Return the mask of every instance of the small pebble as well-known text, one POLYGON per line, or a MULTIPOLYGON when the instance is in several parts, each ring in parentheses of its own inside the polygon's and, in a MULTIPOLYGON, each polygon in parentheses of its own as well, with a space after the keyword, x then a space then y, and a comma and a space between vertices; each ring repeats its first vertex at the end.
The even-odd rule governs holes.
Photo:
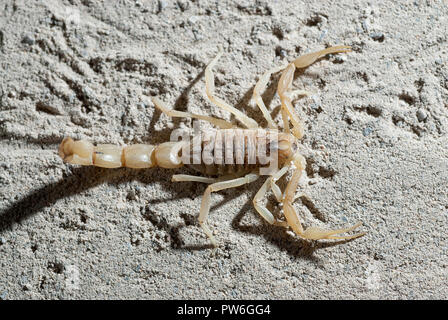
POLYGON ((158 5, 158 13, 162 12, 164 8, 165 9, 168 5, 167 2, 163 0, 159 0, 158 5))
POLYGON ((363 131, 363 135, 366 136, 367 136, 373 131, 372 128, 368 127, 366 127, 363 131))
POLYGON ((177 4, 179 8, 182 12, 186 11, 189 7, 189 3, 188 2, 184 2, 179 0, 177 2, 177 4))
POLYGON ((91 89, 88 87, 86 86, 82 88, 82 92, 86 98, 90 98, 89 99, 93 97, 93 93, 91 89))
POLYGON ((310 97, 313 101, 314 102, 310 104, 310 108, 314 110, 318 110, 321 104, 320 97, 317 95, 314 94, 310 97))
POLYGON ((336 63, 344 63, 346 60, 347 62, 347 60, 346 56, 345 56, 337 55, 339 56, 335 56, 334 61, 336 63))
POLYGON ((8 293, 7 291, 3 291, 0 295, 0 300, 6 300, 8 293))
POLYGON ((200 17, 198 16, 193 16, 189 17, 188 21, 192 24, 194 24, 199 21, 200 17))
POLYGON ((321 34, 319 38, 319 42, 320 41, 327 35, 328 31, 329 30, 324 29, 321 34))
POLYGON ((369 32, 370 28, 370 24, 368 20, 364 20, 362 23, 362 25, 363 29, 367 32, 369 32))
POLYGON ((418 109, 416 113, 416 114, 418 121, 422 122, 423 121, 427 118, 427 116, 426 112, 422 109, 418 109))
POLYGON ((287 52, 282 47, 278 46, 277 46, 275 50, 276 57, 277 56, 281 56, 279 57, 283 58, 287 56, 287 52))
POLYGON ((32 288, 31 284, 27 283, 23 285, 22 289, 25 291, 30 291, 32 288))
POLYGON ((22 43, 28 44, 29 45, 33 45, 35 42, 35 38, 33 36, 29 35, 25 35, 22 39, 22 43))
POLYGON ((135 192, 134 190, 130 190, 127 195, 127 199, 130 200, 137 200, 138 198, 138 197, 135 192))
POLYGON ((381 42, 383 42, 385 38, 384 34, 381 32, 374 32, 370 34, 370 36, 373 40, 381 42))

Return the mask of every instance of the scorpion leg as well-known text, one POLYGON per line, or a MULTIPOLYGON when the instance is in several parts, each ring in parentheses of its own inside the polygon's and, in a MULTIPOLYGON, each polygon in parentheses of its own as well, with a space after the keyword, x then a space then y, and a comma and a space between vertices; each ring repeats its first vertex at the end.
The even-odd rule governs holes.
POLYGON ((164 102, 157 98, 153 96, 152 101, 156 107, 158 109, 170 117, 178 117, 195 118, 207 121, 220 128, 225 129, 233 128, 235 126, 229 122, 225 120, 212 117, 203 115, 194 114, 186 112, 168 109, 164 102))
POLYGON ((285 166, 277 172, 271 176, 269 180, 271 185, 271 189, 273 192, 278 202, 282 202, 283 196, 281 191, 276 182, 278 180, 287 172, 290 167, 291 166, 285 166))
POLYGON ((289 132, 289 124, 288 119, 292 123, 293 127, 292 131, 295 137, 299 139, 303 137, 304 130, 303 125, 301 121, 297 115, 293 107, 291 99, 287 94, 287 92, 291 86, 293 80, 295 69, 294 63, 290 63, 283 72, 280 78, 277 90, 281 101, 282 116, 284 125, 285 132, 289 132))
POLYGON ((256 102, 264 117, 268 123, 268 127, 271 129, 277 129, 277 125, 274 122, 262 99, 260 92, 264 91, 271 76, 273 74, 285 69, 285 66, 282 66, 269 70, 262 75, 256 84, 253 91, 253 98, 255 102, 256 102))
POLYGON ((297 214, 292 204, 295 197, 295 192, 297 188, 301 174, 301 173, 305 166, 303 157, 297 154, 295 157, 294 162, 296 168, 290 181, 287 186, 283 202, 284 213, 288 224, 299 237, 312 240, 327 239, 353 239, 364 235, 365 231, 351 236, 335 236, 335 234, 343 233, 351 231, 362 225, 363 223, 359 222, 351 227, 333 230, 326 230, 316 227, 310 227, 304 230, 297 214))
POLYGON ((217 182, 212 184, 207 187, 204 193, 202 200, 199 217, 199 223, 206 234, 209 238, 213 245, 216 247, 217 243, 210 229, 205 223, 208 216, 210 210, 211 200, 211 193, 222 190, 236 187, 253 182, 259 178, 259 175, 251 173, 243 177, 238 178, 230 180, 217 182))
POLYGON ((239 110, 231 106, 221 99, 216 97, 214 93, 215 89, 214 75, 212 70, 214 66, 222 54, 221 50, 216 57, 212 60, 206 68, 205 71, 206 93, 211 102, 212 102, 219 107, 231 113, 242 123, 248 128, 258 128, 257 122, 251 118, 247 116, 239 110))
POLYGON ((275 218, 271 212, 264 206, 260 204, 260 202, 268 191, 270 184, 272 184, 272 177, 271 177, 265 180, 265 182, 254 197, 253 202, 254 207, 259 214, 269 223, 275 225, 286 227, 288 226, 288 225, 287 221, 283 221, 275 218))
POLYGON ((303 55, 299 57, 292 62, 297 68, 304 68, 312 64, 318 59, 328 54, 349 52, 351 51, 351 47, 349 46, 342 45, 338 46, 335 46, 331 47, 315 52, 303 55))
POLYGON ((293 126, 293 133, 299 140, 303 135, 303 126, 300 120, 294 110, 291 99, 287 94, 293 82, 294 74, 296 68, 304 68, 310 65, 320 58, 328 54, 335 53, 351 52, 350 46, 333 46, 320 51, 307 54, 300 56, 288 65, 283 72, 280 78, 277 91, 279 95, 282 105, 282 116, 284 124, 284 128, 285 132, 289 132, 289 124, 287 118, 289 118, 293 126))
POLYGON ((177 175, 173 175, 172 177, 172 181, 175 182, 193 182, 210 183, 214 183, 218 180, 217 179, 205 177, 189 175, 179 174, 177 175))

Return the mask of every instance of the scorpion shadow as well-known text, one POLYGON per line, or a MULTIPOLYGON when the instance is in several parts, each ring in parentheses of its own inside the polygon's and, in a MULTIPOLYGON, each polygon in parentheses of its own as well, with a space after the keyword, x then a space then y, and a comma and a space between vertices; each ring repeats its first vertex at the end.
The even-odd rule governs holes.
MULTIPOLYGON (((175 196, 170 199, 153 199, 148 202, 151 204, 192 197, 191 190, 195 188, 181 187, 174 187, 170 181, 171 172, 167 172, 159 168, 154 168, 147 170, 134 170, 126 168, 121 168, 112 170, 95 167, 73 167, 67 166, 69 172, 60 180, 33 191, 21 199, 17 201, 0 213, 0 234, 7 230, 11 229, 13 225, 22 223, 30 217, 46 208, 54 205, 57 201, 86 191, 104 183, 119 185, 130 181, 134 181, 158 183, 161 187, 175 192, 175 196)), ((232 222, 232 227, 243 232, 256 235, 262 235, 267 240, 294 257, 304 257, 311 260, 316 260, 313 254, 316 249, 334 246, 351 240, 327 243, 320 242, 316 244, 290 235, 284 227, 273 226, 265 224, 261 227, 257 225, 246 226, 240 223, 247 212, 255 213, 250 199, 244 205, 232 222)), ((171 248, 185 250, 200 250, 212 248, 211 244, 185 245, 180 234, 181 229, 190 225, 197 225, 197 218, 193 215, 181 213, 184 223, 172 225, 158 218, 150 208, 152 206, 146 206, 142 211, 142 217, 150 222, 156 227, 170 234, 171 248)), ((254 86, 252 86, 235 105, 240 109, 246 109, 248 114, 260 123, 265 121, 261 114, 249 106, 254 86)), ((180 106, 188 104, 188 95, 192 88, 205 74, 203 69, 181 94, 175 103, 175 109, 179 110, 180 106)), ((172 129, 166 128, 153 134, 142 137, 142 141, 153 144, 162 143, 170 134, 172 129), (158 141, 152 141, 156 136, 158 141)), ((274 98, 278 80, 277 76, 267 87, 262 96, 267 108, 274 98)), ((224 190, 225 196, 224 200, 212 206, 211 210, 223 205, 239 196, 240 192, 234 191, 229 192, 224 190)), ((47 141, 41 141, 25 139, 30 143, 42 145, 42 143, 53 145, 59 142, 59 138, 52 137, 47 141)), ((156 109, 150 124, 151 129, 159 119, 161 112, 156 109)), ((194 197, 201 196, 206 186, 197 188, 194 197)), ((280 109, 278 105, 272 112, 273 118, 279 113, 280 109)), ((179 125, 180 118, 173 118, 174 125, 179 125)), ((251 191, 257 186, 250 186, 251 191)), ((298 73, 303 74, 302 69, 298 73)))

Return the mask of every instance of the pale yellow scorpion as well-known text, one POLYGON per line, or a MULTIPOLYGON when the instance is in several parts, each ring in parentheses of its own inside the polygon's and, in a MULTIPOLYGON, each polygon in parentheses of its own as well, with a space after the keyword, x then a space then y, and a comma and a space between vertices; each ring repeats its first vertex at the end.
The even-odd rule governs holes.
MULTIPOLYGON (((90 142, 83 140, 75 141, 67 136, 59 146, 59 154, 65 162, 78 165, 91 165, 108 168, 128 167, 133 168, 149 168, 157 166, 170 169, 188 165, 207 176, 173 175, 172 181, 191 181, 209 183, 203 196, 198 220, 200 225, 215 247, 217 243, 206 222, 211 202, 211 193, 225 189, 237 187, 253 182, 263 175, 269 176, 253 199, 253 204, 257 212, 270 224, 289 227, 301 238, 314 240, 323 239, 351 239, 363 236, 364 232, 346 236, 336 235, 354 230, 360 226, 361 221, 351 227, 334 230, 326 230, 316 227, 303 228, 298 215, 294 208, 293 203, 301 174, 305 167, 305 160, 296 149, 303 134, 303 126, 293 107, 292 100, 288 94, 291 88, 296 68, 305 68, 327 54, 348 52, 352 49, 348 46, 334 46, 320 51, 303 55, 286 65, 269 70, 262 75, 253 89, 253 98, 268 123, 268 129, 259 128, 257 122, 214 95, 214 76, 212 69, 222 54, 221 50, 205 69, 206 95, 217 106, 233 114, 246 128, 239 128, 230 122, 222 119, 168 109, 164 103, 156 97, 152 98, 154 105, 162 112, 171 117, 188 117, 207 121, 219 128, 204 130, 188 141, 171 141, 156 145, 139 144, 124 146, 105 144, 95 146, 90 142), (281 114, 283 122, 283 132, 279 131, 264 103, 260 94, 266 87, 271 75, 283 70, 278 85, 277 92, 281 101, 281 114), (277 218, 262 204, 262 199, 270 189, 278 202, 282 204, 285 220, 277 218), (293 169, 293 174, 283 193, 276 183, 289 169, 293 169)), ((298 92, 302 94, 307 94, 306 90, 298 92)))

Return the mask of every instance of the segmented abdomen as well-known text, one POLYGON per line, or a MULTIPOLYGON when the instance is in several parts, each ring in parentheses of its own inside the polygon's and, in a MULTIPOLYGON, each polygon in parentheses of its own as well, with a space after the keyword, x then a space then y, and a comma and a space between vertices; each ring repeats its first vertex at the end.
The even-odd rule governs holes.
POLYGON ((189 146, 190 150, 186 147, 182 152, 182 162, 200 172, 209 175, 242 174, 269 164, 270 160, 270 147, 276 132, 268 130, 258 129, 211 129, 203 131, 199 134, 194 136, 189 146))

